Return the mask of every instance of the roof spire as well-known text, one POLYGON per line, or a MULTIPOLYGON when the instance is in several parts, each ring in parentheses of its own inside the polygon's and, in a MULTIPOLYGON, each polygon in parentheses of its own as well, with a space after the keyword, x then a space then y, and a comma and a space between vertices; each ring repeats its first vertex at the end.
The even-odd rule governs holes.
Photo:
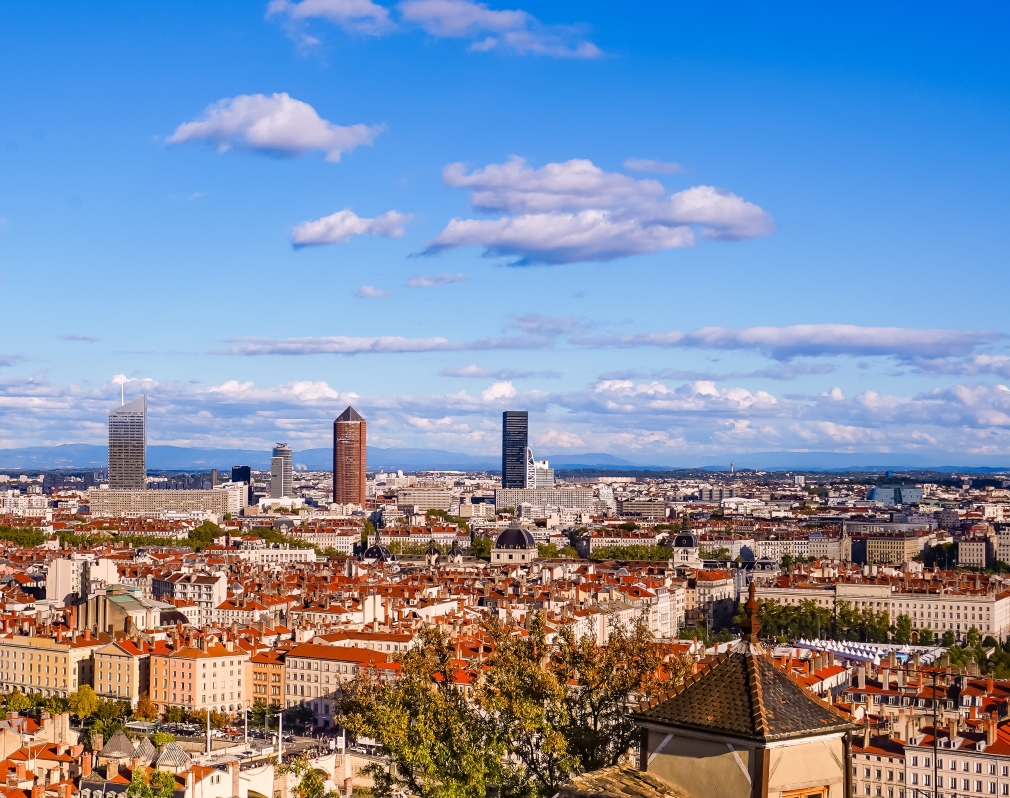
POLYGON ((748 638, 751 643, 758 644, 758 634, 761 628, 761 624, 758 616, 760 604, 756 598, 756 583, 752 580, 749 587, 749 597, 745 607, 745 617, 740 626, 741 631, 744 636, 748 638))

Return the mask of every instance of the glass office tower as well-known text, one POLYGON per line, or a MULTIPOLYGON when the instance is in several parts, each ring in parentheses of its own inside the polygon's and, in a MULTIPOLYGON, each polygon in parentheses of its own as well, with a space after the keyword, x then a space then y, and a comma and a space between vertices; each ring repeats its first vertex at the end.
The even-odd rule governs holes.
POLYGON ((292 449, 285 443, 279 443, 274 447, 271 459, 271 498, 291 497, 293 493, 292 449))
POLYGON ((114 410, 109 413, 108 438, 108 458, 109 484, 111 489, 136 490, 144 490, 146 486, 146 394, 141 397, 114 410))
POLYGON ((231 479, 232 483, 244 482, 248 486, 247 491, 247 504, 253 505, 253 494, 251 472, 251 467, 247 466, 232 466, 231 479))
POLYGON ((528 443, 528 411, 503 411, 502 443, 502 488, 527 488, 527 470, 526 466, 528 443))

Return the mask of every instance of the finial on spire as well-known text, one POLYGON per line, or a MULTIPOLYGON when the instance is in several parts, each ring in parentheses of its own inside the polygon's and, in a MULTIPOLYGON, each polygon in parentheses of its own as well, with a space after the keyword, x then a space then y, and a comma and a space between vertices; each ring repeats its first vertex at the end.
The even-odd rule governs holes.
POLYGON ((748 600, 745 606, 745 616, 740 625, 741 633, 753 643, 758 643, 758 636, 761 626, 758 616, 760 605, 756 597, 756 583, 751 581, 749 587, 748 600))

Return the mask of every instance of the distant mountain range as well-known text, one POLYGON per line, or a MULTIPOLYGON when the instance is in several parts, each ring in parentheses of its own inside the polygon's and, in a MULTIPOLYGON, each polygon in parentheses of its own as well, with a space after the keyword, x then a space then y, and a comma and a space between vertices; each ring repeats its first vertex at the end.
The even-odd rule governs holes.
MULTIPOLYGON (((194 448, 152 444, 147 451, 147 465, 150 470, 229 470, 234 465, 248 465, 258 470, 269 470, 270 450, 218 449, 194 448)), ((472 455, 435 449, 367 447, 368 469, 435 470, 500 470, 500 457, 472 455)), ((107 447, 98 445, 67 444, 58 446, 0 449, 0 469, 17 470, 40 469, 77 469, 102 468, 107 465, 107 447)), ((547 456, 555 468, 587 467, 634 468, 634 463, 603 453, 547 456)), ((294 452, 294 465, 303 465, 310 470, 328 470, 332 468, 332 450, 328 448, 316 448, 294 452)))
MULTIPOLYGON (((684 469, 729 470, 731 461, 736 469, 779 470, 809 470, 880 471, 884 470, 993 471, 1010 470, 1010 457, 1003 461, 992 458, 965 458, 961 465, 955 457, 941 453, 934 457, 883 453, 861 454, 826 452, 760 452, 731 456, 707 457, 690 460, 685 457, 664 463, 638 462, 603 453, 538 455, 558 470, 582 469, 627 471, 684 469)), ((436 449, 367 447, 368 470, 500 470, 500 457, 467 454, 436 449)), ((229 470, 234 465, 248 465, 258 470, 269 470, 270 450, 214 449, 153 445, 148 447, 148 469, 153 470, 229 470)), ((108 462, 106 446, 81 444, 52 446, 0 449, 0 469, 11 470, 104 468, 108 462)), ((313 448, 294 453, 294 463, 312 470, 331 470, 333 452, 328 448, 313 448)))

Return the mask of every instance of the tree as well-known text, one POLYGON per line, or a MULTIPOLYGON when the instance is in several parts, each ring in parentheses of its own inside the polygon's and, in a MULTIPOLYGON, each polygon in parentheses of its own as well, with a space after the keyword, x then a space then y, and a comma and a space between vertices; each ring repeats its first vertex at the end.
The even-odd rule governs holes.
POLYGON ((267 705, 262 699, 256 699, 250 709, 249 721, 252 725, 259 728, 265 728, 269 726, 276 728, 277 724, 275 720, 281 709, 274 705, 267 705))
POLYGON ((164 718, 165 722, 170 723, 182 723, 185 719, 185 712, 181 707, 175 706, 170 706, 165 709, 164 718))
POLYGON ((949 648, 956 644, 956 640, 955 633, 951 630, 944 631, 942 636, 941 645, 946 648, 949 648))
POLYGON ((280 765, 276 770, 279 775, 293 774, 300 779, 295 791, 296 798, 339 798, 339 794, 335 791, 326 791, 324 781, 324 773, 313 766, 307 754, 303 753, 290 763, 280 765))
POLYGON ((15 688, 4 701, 5 709, 12 712, 22 712, 32 707, 32 700, 15 688))
POLYGON ((493 541, 489 538, 481 535, 477 535, 472 538, 469 550, 471 555, 481 559, 490 560, 493 541))
POLYGON ((912 630, 912 623, 910 618, 907 614, 902 614, 897 617, 895 624, 895 634, 894 638, 896 643, 901 644, 908 644, 911 642, 912 630))
POLYGON ((966 637, 966 647, 971 648, 978 648, 981 640, 980 634, 976 626, 972 626, 968 631, 966 637))
POLYGON ((131 713, 132 707, 128 701, 123 701, 97 698, 97 704, 93 714, 97 719, 102 720, 109 721, 122 719, 128 717, 131 713))
POLYGON ((175 740, 174 736, 165 732, 159 732, 154 733, 151 738, 153 745, 158 748, 175 740))
POLYGON ((284 711, 284 723, 285 727, 298 734, 305 734, 314 724, 316 719, 315 712, 309 707, 305 705, 297 705, 284 711))
POLYGON ((485 677, 477 690, 477 698, 511 756, 522 765, 522 775, 543 795, 553 795, 573 772, 593 770, 616 764, 634 742, 637 728, 631 717, 633 705, 681 683, 693 667, 693 661, 671 656, 665 647, 656 644, 642 618, 629 628, 612 620, 607 643, 600 647, 592 636, 577 637, 571 625, 560 628, 555 646, 548 645, 548 629, 543 613, 537 613, 523 632, 493 615, 484 620, 484 629, 492 641, 492 654, 486 664, 485 677))
POLYGON ((137 767, 133 769, 130 785, 126 791, 127 798, 173 798, 176 787, 174 775, 166 771, 153 770, 148 776, 144 768, 137 767))
MULTIPOLYGON (((210 724, 212 729, 221 728, 228 725, 229 720, 228 716, 215 710, 211 710, 210 715, 210 724)), ((206 729, 207 719, 207 711, 206 709, 188 713, 186 717, 189 722, 200 725, 202 729, 206 729)))
POLYGON ((133 712, 134 717, 144 720, 152 721, 157 720, 159 714, 157 707, 151 699, 149 693, 145 693, 140 696, 140 698, 133 712))
POLYGON ((490 785, 499 786, 499 796, 520 796, 524 794, 515 784, 504 746, 494 735, 492 726, 484 713, 457 688, 457 668, 454 651, 446 633, 440 628, 425 626, 418 631, 418 644, 399 656, 400 678, 393 680, 378 679, 374 671, 360 671, 343 694, 342 706, 346 726, 353 735, 370 737, 379 741, 393 764, 388 771, 379 765, 367 768, 375 780, 374 795, 385 798, 402 791, 425 798, 484 798, 490 785))

